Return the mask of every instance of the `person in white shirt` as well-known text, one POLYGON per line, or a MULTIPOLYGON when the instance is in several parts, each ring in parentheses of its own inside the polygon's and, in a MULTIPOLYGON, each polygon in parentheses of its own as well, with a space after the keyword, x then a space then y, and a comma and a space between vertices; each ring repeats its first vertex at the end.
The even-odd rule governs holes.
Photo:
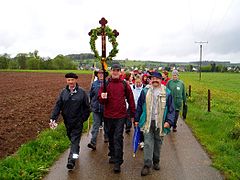
MULTIPOLYGON (((140 95, 142 90, 145 86, 142 82, 140 75, 137 75, 135 78, 135 83, 132 85, 131 86, 134 97, 135 106, 137 109, 138 98, 139 100, 140 95)), ((141 130, 140 137, 140 148, 143 149, 144 147, 144 138, 143 133, 141 130)))

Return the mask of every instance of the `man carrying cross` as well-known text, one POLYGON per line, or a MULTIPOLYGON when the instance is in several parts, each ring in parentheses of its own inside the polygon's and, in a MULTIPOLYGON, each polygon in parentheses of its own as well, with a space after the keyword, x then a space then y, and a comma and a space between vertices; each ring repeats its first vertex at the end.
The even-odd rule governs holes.
POLYGON ((120 166, 123 162, 123 137, 124 125, 128 114, 127 113, 126 102, 125 100, 126 98, 129 105, 131 121, 133 122, 135 114, 135 107, 133 94, 131 88, 125 81, 120 79, 121 69, 119 64, 113 64, 111 70, 111 76, 107 84, 106 88, 106 92, 104 92, 104 87, 102 86, 98 94, 100 103, 104 104, 104 118, 108 129, 109 143, 109 151, 108 156, 110 156, 109 163, 114 164, 114 172, 118 174, 121 170, 120 166))

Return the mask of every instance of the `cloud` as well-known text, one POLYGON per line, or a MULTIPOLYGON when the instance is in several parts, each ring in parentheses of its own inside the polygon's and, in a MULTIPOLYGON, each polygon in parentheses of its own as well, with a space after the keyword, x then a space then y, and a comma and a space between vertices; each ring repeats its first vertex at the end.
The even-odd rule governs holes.
MULTIPOLYGON (((204 47, 204 57, 218 60, 227 57, 237 63, 240 52, 239 39, 239 28, 238 21, 240 14, 238 9, 240 1, 218 0, 184 0, 180 1, 176 0, 167 1, 163 0, 133 0, 129 1, 125 0, 120 1, 106 0, 99 1, 95 0, 37 0, 33 1, 29 0, 11 0, 0 2, 2 9, 0 12, 0 20, 2 24, 0 31, 0 54, 5 53, 16 54, 20 52, 28 52, 38 48, 40 55, 53 57, 59 54, 90 52, 89 39, 88 32, 93 28, 100 26, 98 22, 103 16, 109 21, 108 24, 112 29, 116 29, 121 33, 118 38, 119 48, 118 60, 127 58, 132 59, 176 61, 187 61, 198 60, 199 46, 194 41, 209 41, 208 45, 204 47)), ((100 37, 97 43, 100 44, 100 37)), ((108 44, 108 49, 112 47, 108 44)))

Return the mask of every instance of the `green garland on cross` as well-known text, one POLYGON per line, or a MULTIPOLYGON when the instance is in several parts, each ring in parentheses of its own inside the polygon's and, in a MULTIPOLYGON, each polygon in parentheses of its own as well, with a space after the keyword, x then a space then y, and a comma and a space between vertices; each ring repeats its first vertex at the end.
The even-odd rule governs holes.
MULTIPOLYGON (((109 53, 109 54, 106 58, 107 62, 109 60, 112 60, 113 56, 114 58, 118 52, 117 46, 118 48, 118 43, 117 43, 115 35, 112 30, 112 29, 107 26, 105 26, 104 32, 105 31, 107 38, 108 36, 108 41, 111 43, 113 48, 112 49, 109 53)), ((98 38, 98 35, 100 35, 102 31, 102 29, 103 28, 99 27, 95 29, 93 29, 91 30, 90 43, 91 50, 92 50, 96 58, 97 59, 101 61, 101 56, 99 54, 97 49, 96 48, 96 43, 95 43, 98 38)))

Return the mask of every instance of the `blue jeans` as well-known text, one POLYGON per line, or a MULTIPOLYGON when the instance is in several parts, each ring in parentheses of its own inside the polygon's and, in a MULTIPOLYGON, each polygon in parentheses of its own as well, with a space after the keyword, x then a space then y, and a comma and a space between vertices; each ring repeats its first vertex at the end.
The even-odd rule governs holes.
POLYGON ((160 161, 160 152, 163 139, 164 138, 160 137, 160 133, 159 135, 160 130, 158 127, 156 130, 155 125, 155 121, 151 121, 151 124, 150 129, 148 133, 144 133, 144 166, 151 167, 153 163, 156 164, 158 164, 160 161))
POLYGON ((179 116, 179 110, 175 110, 175 115, 173 128, 177 128, 177 123, 179 116))
POLYGON ((99 128, 101 124, 102 120, 104 123, 104 138, 108 138, 108 130, 105 123, 103 116, 103 112, 93 112, 93 124, 91 134, 92 134, 91 143, 95 145, 96 145, 98 132, 99 132, 99 128))

